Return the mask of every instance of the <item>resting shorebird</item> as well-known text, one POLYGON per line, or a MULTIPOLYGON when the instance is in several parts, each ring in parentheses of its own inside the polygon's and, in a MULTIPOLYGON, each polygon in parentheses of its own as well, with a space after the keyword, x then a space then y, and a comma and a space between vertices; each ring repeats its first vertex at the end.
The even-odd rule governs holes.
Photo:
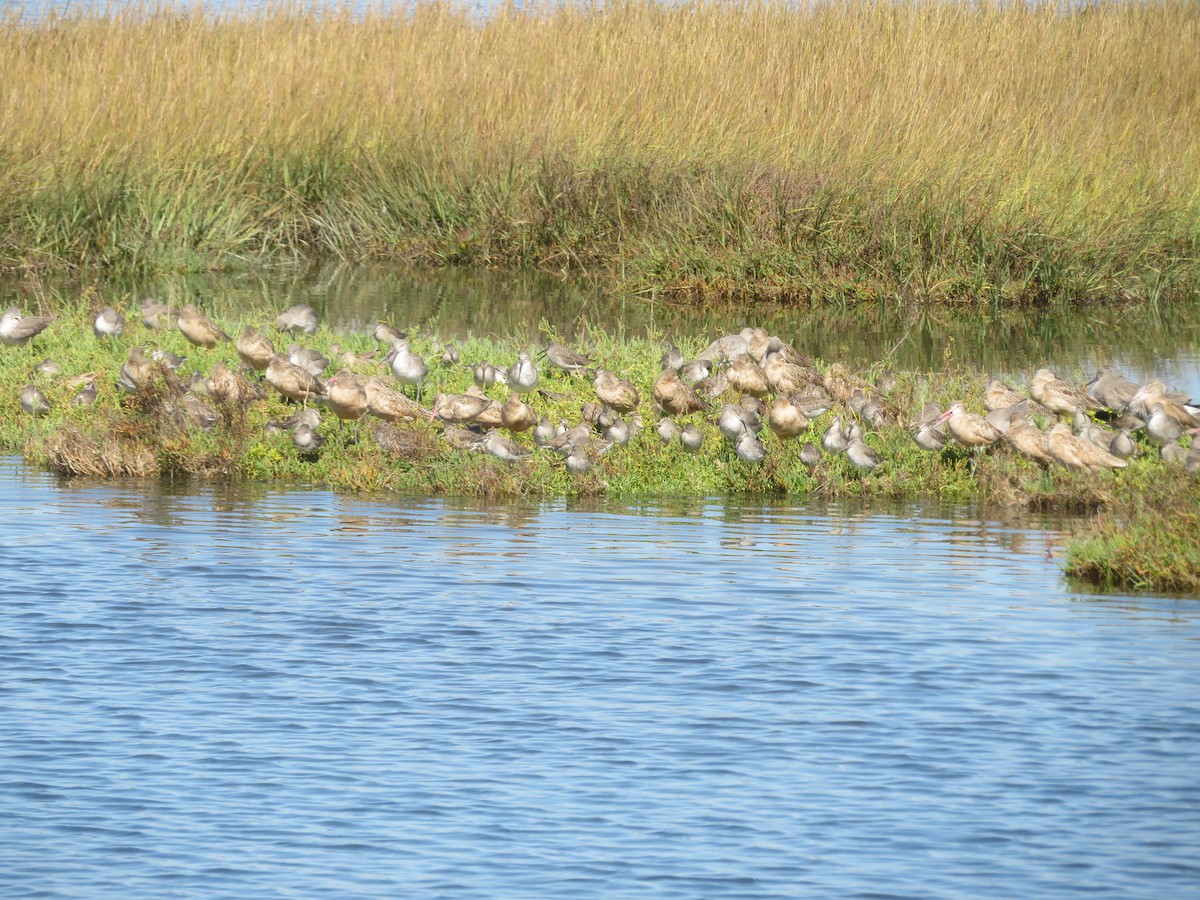
POLYGON ((539 370, 537 366, 531 359, 527 352, 521 351, 518 355, 518 360, 508 369, 507 378, 510 389, 522 394, 535 390, 539 381, 539 370))
POLYGON ((1128 465, 1126 461, 1117 457, 1074 435, 1065 423, 1057 423, 1051 431, 1049 437, 1049 451, 1059 462, 1070 468, 1095 472, 1108 468, 1122 468, 1128 465))
POLYGON ((272 358, 266 370, 266 382, 286 398, 306 404, 308 400, 324 396, 327 391, 321 381, 303 368, 292 363, 287 357, 277 353, 272 358))
POLYGON ((493 430, 488 433, 483 442, 482 449, 490 455, 507 462, 514 462, 522 460, 529 456, 530 451, 522 447, 514 441, 506 437, 498 431, 493 430))
POLYGON ((291 306, 278 316, 276 323, 276 328, 281 331, 297 331, 312 335, 317 331, 319 324, 318 314, 312 306, 307 304, 296 304, 291 306))
POLYGON ((251 326, 246 326, 242 334, 236 342, 236 351, 244 363, 257 371, 265 371, 275 353, 275 349, 271 341, 251 326))
POLYGON ((601 369, 596 372, 594 383, 597 396, 601 402, 620 413, 632 413, 640 403, 640 396, 634 385, 630 382, 620 378, 610 371, 601 369))
POLYGON ((680 376, 674 370, 665 370, 656 380, 653 387, 653 395, 656 403, 662 411, 670 415, 681 415, 706 409, 707 405, 697 394, 693 388, 680 380, 680 376))
POLYGON ((39 316, 23 316, 16 307, 9 307, 0 319, 0 342, 10 346, 23 345, 39 334, 55 320, 51 317, 39 316))
POLYGON ((1030 381, 1030 393, 1035 400, 1056 414, 1072 417, 1077 409, 1094 410, 1103 408, 1101 403, 1078 388, 1060 379, 1050 370, 1044 368, 1038 370, 1030 381))
POLYGON ((656 429, 659 436, 663 443, 669 444, 675 440, 680 434, 680 429, 672 419, 668 418, 661 418, 656 429))
POLYGON ((194 305, 188 304, 182 310, 177 321, 178 327, 188 341, 195 345, 209 349, 214 348, 218 342, 230 340, 229 336, 223 331, 209 318, 198 310, 194 305))
POLYGON ((117 337, 123 334, 124 326, 124 318, 112 307, 105 307, 93 322, 93 333, 98 337, 117 337))
POLYGON ((42 392, 35 386, 27 383, 20 391, 19 400, 22 410, 31 415, 37 417, 50 410, 50 404, 42 392))
POLYGON ((688 423, 680 434, 680 442, 684 450, 689 453, 694 453, 700 450, 704 441, 703 434, 695 424, 688 423))

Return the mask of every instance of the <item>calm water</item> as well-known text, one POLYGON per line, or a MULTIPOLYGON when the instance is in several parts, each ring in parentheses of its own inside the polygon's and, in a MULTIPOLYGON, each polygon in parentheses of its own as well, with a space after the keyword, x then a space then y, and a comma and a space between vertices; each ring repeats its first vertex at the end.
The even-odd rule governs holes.
POLYGON ((324 492, 62 482, 0 458, 0 892, 5 896, 395 896, 407 890, 448 897, 977 896, 1200 897, 1200 601, 1078 595, 1059 576, 1061 536, 1051 524, 996 521, 968 508, 742 507, 730 503, 470 506, 434 500, 352 499, 324 492))

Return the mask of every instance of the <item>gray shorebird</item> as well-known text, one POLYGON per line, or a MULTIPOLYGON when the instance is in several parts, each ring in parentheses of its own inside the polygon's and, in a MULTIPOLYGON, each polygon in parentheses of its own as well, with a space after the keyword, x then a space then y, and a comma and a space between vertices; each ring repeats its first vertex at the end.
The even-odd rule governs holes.
POLYGON ((840 416, 836 416, 828 427, 822 439, 822 447, 828 454, 835 455, 842 452, 850 442, 850 435, 842 428, 840 416))
POLYGON ((44 330, 54 321, 54 317, 38 316, 25 316, 15 307, 9 307, 0 318, 0 342, 10 346, 24 345, 44 330))
POLYGON ((679 378, 685 383, 692 386, 697 385, 710 377, 713 369, 712 361, 705 359, 695 358, 684 363, 676 370, 679 378))
POLYGON ((1112 411, 1117 412, 1126 409, 1138 391, 1140 386, 1125 378, 1115 366, 1103 366, 1088 384, 1089 391, 1098 401, 1112 411))
POLYGON ((583 446, 573 448, 567 457, 565 463, 567 470, 575 475, 583 475, 591 468, 591 459, 587 451, 583 446))
POLYGON ((865 472, 869 472, 875 469, 881 462, 881 458, 877 452, 866 444, 862 437, 857 437, 849 442, 845 450, 845 455, 855 467, 865 472))
POLYGON ((515 462, 525 459, 530 455, 530 451, 509 438, 505 437, 501 432, 492 430, 486 435, 481 448, 490 455, 506 462, 515 462))
POLYGON ((594 362, 582 354, 565 345, 556 342, 550 344, 546 349, 545 354, 548 362, 555 367, 568 374, 583 373, 594 366, 594 362))
POLYGON ((660 358, 660 370, 673 369, 677 370, 684 364, 684 358, 679 348, 673 342, 668 341, 664 352, 660 358))
POLYGON ((801 461, 810 472, 820 463, 822 453, 820 448, 815 444, 811 442, 807 442, 801 446, 800 457, 801 461))
POLYGON ((97 384, 93 381, 88 383, 85 387, 76 394, 72 400, 73 405, 80 406, 90 406, 94 404, 97 398, 98 393, 97 384))
POLYGON ((48 378, 54 378, 58 376, 61 370, 57 362, 51 358, 47 358, 37 365, 34 370, 36 375, 48 378))
POLYGON ((119 388, 131 393, 135 393, 147 386, 153 377, 156 369, 155 364, 147 358, 142 348, 137 346, 130 349, 119 375, 117 384, 119 388))
POLYGON ((292 364, 298 366, 317 378, 321 378, 330 365, 329 359, 319 351, 314 349, 301 347, 293 343, 288 350, 287 357, 292 364))
POLYGON ((1150 410, 1150 416, 1145 425, 1146 434, 1151 443, 1160 448, 1165 447, 1178 441, 1183 434, 1184 428, 1178 420, 1169 415, 1163 403, 1156 403, 1150 410))
POLYGON ((19 400, 22 410, 28 414, 37 417, 49 411, 51 407, 45 395, 35 386, 27 383, 20 391, 19 400))
POLYGON ((756 434, 748 430, 742 432, 736 443, 735 452, 738 458, 745 462, 755 464, 760 463, 765 457, 765 447, 756 434))
POLYGON ((185 358, 170 352, 156 348, 151 351, 150 357, 153 361, 162 363, 168 369, 173 372, 178 370, 181 365, 186 361, 185 358))
POLYGON ((140 306, 141 323, 147 328, 153 330, 159 330, 167 326, 174 317, 173 311, 169 305, 157 301, 152 298, 144 298, 140 306))
POLYGON ((407 338, 406 332, 400 331, 390 324, 381 320, 377 322, 373 332, 375 339, 386 346, 391 347, 400 341, 407 338))
POLYGON ((656 428, 657 434, 664 444, 669 444, 675 440, 680 434, 680 429, 672 419, 663 417, 659 422, 656 428))
POLYGON ((544 416, 535 427, 533 436, 535 445, 540 447, 548 445, 556 436, 556 429, 552 422, 544 416))
POLYGON ((212 349, 220 342, 230 340, 229 336, 222 330, 208 317, 202 313, 191 303, 183 307, 177 320, 178 327, 188 341, 195 345, 208 349, 212 349))
POLYGON ((93 331, 96 337, 117 337, 122 335, 124 330, 124 317, 112 307, 105 307, 97 316, 93 323, 93 331))
POLYGON ((270 339, 251 326, 246 326, 235 345, 239 358, 248 366, 257 371, 265 371, 276 351, 270 339))
POLYGON ((266 382, 286 398, 306 404, 309 400, 324 396, 326 392, 325 387, 319 379, 303 368, 294 364, 284 355, 276 353, 272 358, 266 370, 266 382))
POLYGON ((316 456, 324 442, 324 438, 308 423, 299 423, 293 433, 293 443, 296 449, 302 457, 311 457, 316 456))
POLYGON ((1113 438, 1109 447, 1109 452, 1116 457, 1123 459, 1128 459, 1133 457, 1136 452, 1136 446, 1131 437, 1128 431, 1121 429, 1113 438))
POLYGON ((518 355, 518 360, 508 369, 507 379, 510 389, 521 394, 527 393, 535 389, 539 382, 539 368, 531 359, 527 352, 521 351, 518 355))
POLYGON ((761 422, 757 414, 738 404, 725 404, 720 411, 718 418, 718 428, 726 439, 736 443, 748 431, 756 436, 761 429, 761 422))
POLYGON ((294 304, 278 316, 275 323, 277 330, 287 332, 301 332, 307 334, 314 334, 319 326, 319 318, 317 312, 310 304, 294 304))
POLYGON ((403 385, 415 385, 417 390, 417 401, 420 402, 423 381, 429 371, 424 359, 410 348, 407 338, 396 342, 384 361, 388 363, 395 378, 403 385))
POLYGON ((688 423, 680 434, 679 439, 684 450, 689 453, 694 453, 700 450, 704 441, 703 434, 696 425, 692 423, 688 423))

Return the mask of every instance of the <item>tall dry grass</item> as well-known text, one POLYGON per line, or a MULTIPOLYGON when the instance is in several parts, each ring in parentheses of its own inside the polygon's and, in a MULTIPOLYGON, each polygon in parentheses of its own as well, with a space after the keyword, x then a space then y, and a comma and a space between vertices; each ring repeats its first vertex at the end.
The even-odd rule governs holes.
POLYGON ((1080 296, 1160 290, 1170 274, 1190 270, 1200 244, 1200 3, 1175 0, 1163 3, 1111 3, 1069 12, 1051 5, 829 3, 796 10, 781 3, 631 3, 498 13, 482 20, 446 4, 423 4, 391 13, 307 13, 284 7, 222 18, 161 8, 71 17, 30 25, 0 21, 0 265, 11 267, 61 262, 191 266, 314 251, 547 264, 622 263, 647 283, 727 287, 740 279, 782 289, 805 283, 949 296, 991 290, 1015 296, 1055 294, 1046 279, 1071 270, 1059 293, 1080 296))

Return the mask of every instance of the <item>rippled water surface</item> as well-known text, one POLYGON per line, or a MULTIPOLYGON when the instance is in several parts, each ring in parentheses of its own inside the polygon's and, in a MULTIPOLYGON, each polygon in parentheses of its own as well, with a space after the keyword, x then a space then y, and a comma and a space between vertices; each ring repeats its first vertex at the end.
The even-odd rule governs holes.
POLYGON ((991 520, 967 508, 740 507, 732 503, 469 506, 434 500, 355 499, 314 491, 62 483, 11 460, 0 461, 0 756, 0 892, 7 896, 237 897, 378 895, 533 896, 1198 896, 1200 864, 1200 601, 1075 595, 1061 579, 1055 530, 991 520))

